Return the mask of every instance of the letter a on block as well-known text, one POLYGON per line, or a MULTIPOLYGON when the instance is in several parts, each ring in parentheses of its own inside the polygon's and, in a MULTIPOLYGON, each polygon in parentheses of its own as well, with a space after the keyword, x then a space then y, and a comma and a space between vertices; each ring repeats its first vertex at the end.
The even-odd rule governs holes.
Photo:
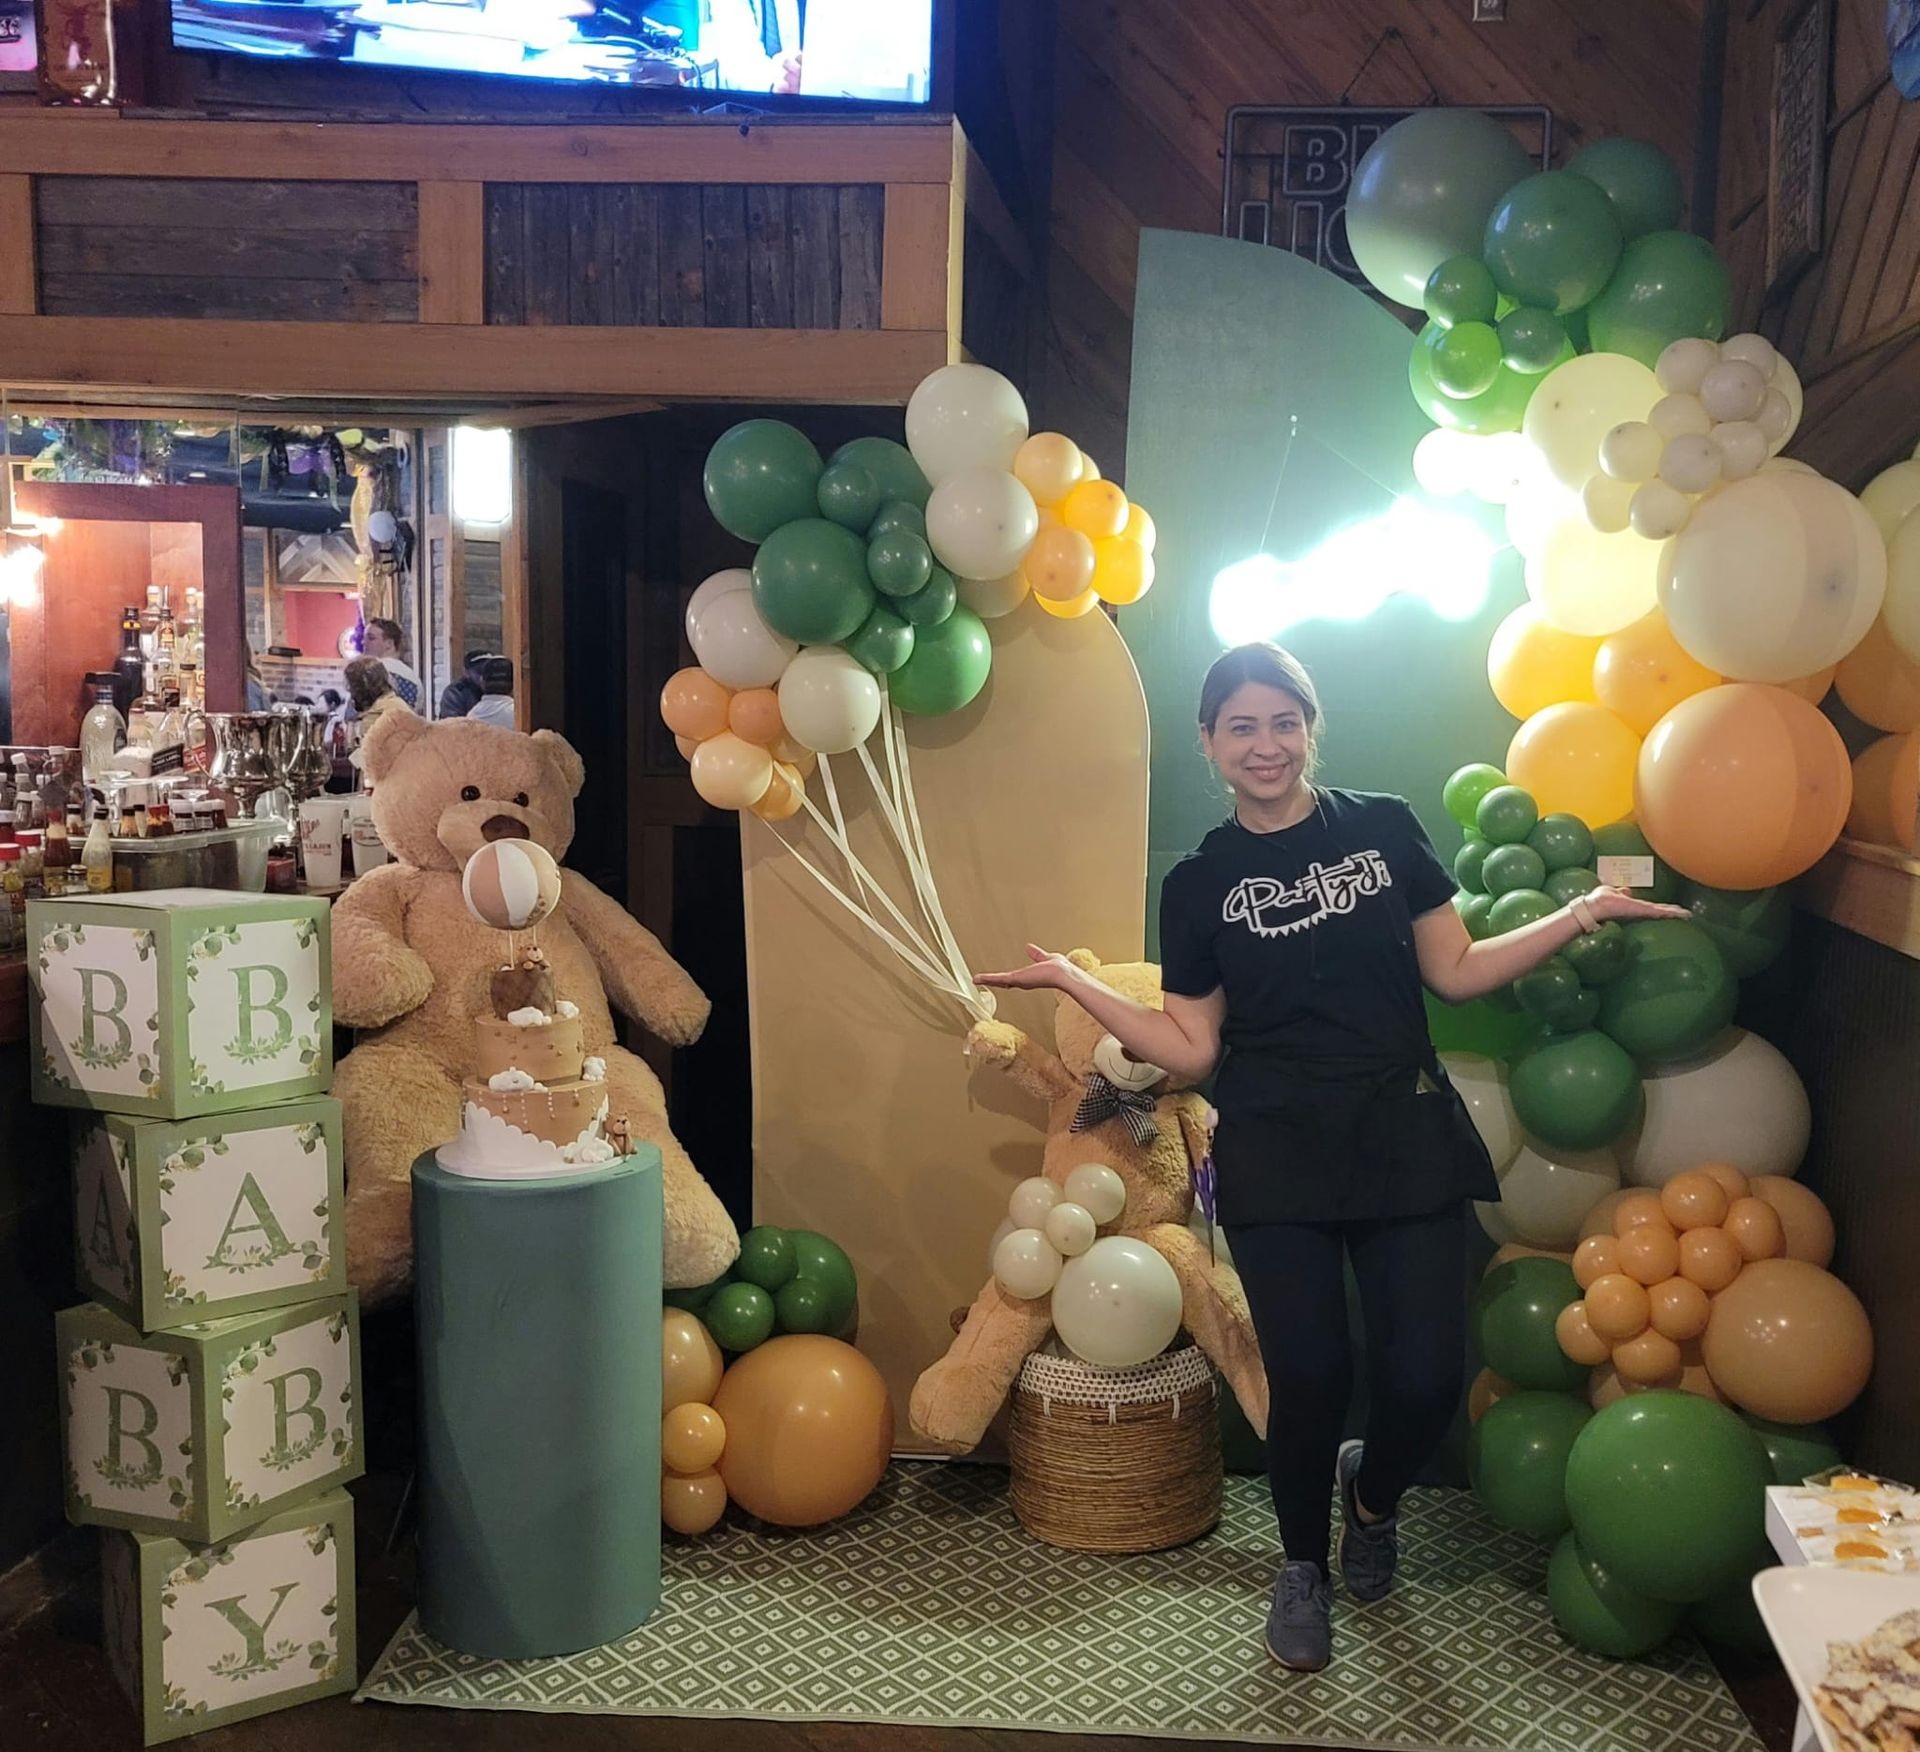
POLYGON ((218 1614, 245 1640, 245 1662, 241 1667, 227 1672, 228 1677, 235 1678, 265 1670, 278 1663, 269 1663, 265 1641, 267 1633, 289 1595, 298 1587, 299 1583, 285 1583, 273 1590, 273 1606, 263 1620, 255 1620, 244 1607, 245 1595, 207 1602, 208 1609, 218 1614))
POLYGON ((234 1264, 229 1251, 230 1244, 236 1236, 258 1233, 264 1236, 268 1244, 266 1253, 254 1253, 245 1260, 247 1264, 264 1264, 283 1257, 293 1250, 277 1217, 251 1172, 243 1178, 227 1222, 207 1263, 211 1268, 234 1264), (243 1207, 253 1215, 253 1222, 240 1222, 243 1207))
POLYGON ((109 1401, 107 1462, 110 1466, 126 1471, 122 1461, 122 1441, 137 1444, 144 1457, 139 1471, 157 1478, 163 1470, 163 1459, 157 1447, 150 1438, 159 1423, 158 1410, 152 1400, 135 1389, 111 1385, 104 1388, 109 1401), (144 1413, 144 1419, 139 1428, 129 1428, 123 1421, 122 1407, 125 1401, 134 1401, 144 1413))
POLYGON ((240 966, 232 970, 236 981, 238 1012, 238 1041, 243 1052, 269 1054, 279 1052, 293 1037, 292 1017, 281 1005, 289 990, 289 981, 284 971, 273 965, 240 966), (265 1039, 256 1039, 254 1019, 257 1012, 273 1017, 272 1033, 265 1039), (255 996, 254 979, 256 975, 268 976, 269 994, 263 998, 255 996))
POLYGON ((96 1182, 92 1221, 89 1226, 87 1246, 89 1254, 102 1265, 117 1270, 123 1270, 119 1230, 113 1219, 107 1180, 104 1175, 96 1182))
POLYGON ((130 1051, 132 1043, 130 1030, 122 1015, 129 998, 128 986, 120 976, 108 969, 80 968, 78 972, 81 984, 82 1020, 81 1038, 85 1053, 90 1058, 120 1058, 130 1051), (103 1048, 96 1036, 96 1024, 109 1024, 113 1032, 112 1045, 103 1048), (96 981, 104 982, 112 994, 112 1002, 103 1005, 97 1001, 96 981))
POLYGON ((323 1387, 322 1376, 312 1367, 301 1367, 270 1379, 275 1405, 275 1451, 285 1451, 293 1446, 289 1439, 289 1425, 292 1417, 299 1416, 310 1420, 309 1440, 318 1441, 326 1432, 326 1418, 318 1403, 323 1387), (290 1405, 287 1384, 296 1379, 306 1384, 305 1403, 290 1405))

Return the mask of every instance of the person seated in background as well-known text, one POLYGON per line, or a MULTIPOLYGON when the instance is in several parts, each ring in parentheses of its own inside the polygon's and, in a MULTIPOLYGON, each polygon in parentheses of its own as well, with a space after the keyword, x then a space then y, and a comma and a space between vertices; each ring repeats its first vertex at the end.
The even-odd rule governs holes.
POLYGON ((385 712, 410 709, 396 691, 383 660, 363 655, 346 663, 344 672, 353 719, 347 727, 350 740, 348 758, 357 769, 361 766, 361 746, 369 729, 385 712))
POLYGON ((363 642, 363 655, 380 660, 401 702, 411 709, 419 710, 423 692, 418 673, 402 658, 403 632, 398 623, 387 618, 373 618, 366 621, 363 642))
POLYGON ((272 698, 265 686, 258 667, 258 658, 249 640, 245 646, 244 685, 245 710, 252 712, 262 712, 271 708, 272 698))
POLYGON ((515 703, 513 697, 513 663, 504 655, 488 654, 479 659, 484 694, 467 715, 474 720, 512 729, 515 723, 515 703))
POLYGON ((488 654, 482 647, 466 652, 463 658, 462 673, 444 689, 439 703, 438 716, 444 718, 468 715, 485 693, 478 667, 488 654))

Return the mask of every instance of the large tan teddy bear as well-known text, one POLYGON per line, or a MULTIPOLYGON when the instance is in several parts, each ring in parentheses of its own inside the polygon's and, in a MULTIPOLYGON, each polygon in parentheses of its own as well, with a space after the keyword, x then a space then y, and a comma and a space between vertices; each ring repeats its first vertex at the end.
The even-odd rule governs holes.
MULTIPOLYGON (((410 712, 384 714, 362 743, 375 825, 395 860, 354 881, 333 910, 332 971, 335 1020, 370 1033, 339 1063, 332 1091, 343 1105, 349 1276, 369 1306, 404 1293, 411 1276, 410 1169, 418 1155, 452 1139, 460 1128, 463 1078, 473 1073, 473 1018, 491 1012, 488 976, 506 960, 505 936, 474 919, 463 902, 460 873, 471 854, 491 839, 529 837, 561 861, 571 842, 584 764, 564 738, 546 729, 529 735, 462 718, 430 723, 410 712)), ((582 875, 563 870, 560 906, 518 943, 545 951, 558 995, 580 1008, 585 1052, 605 1059, 610 1115, 625 1115, 632 1135, 656 1144, 664 1157, 665 1282, 674 1288, 705 1284, 723 1272, 739 1251, 735 1226, 669 1129, 662 1086, 646 1062, 617 1046, 609 1003, 676 1046, 696 1040, 710 1012, 707 998, 656 938, 582 875)))
MULTIPOLYGON (((1187 1223, 1192 1211, 1192 1171, 1208 1153, 1207 1106, 1201 1097, 1167 1078, 1127 1103, 1094 1062, 1105 1031, 1081 1007, 1063 995, 1054 1017, 1057 1053, 1048 1051, 1015 1027, 997 1020, 978 1023, 969 1035, 968 1050, 975 1063, 993 1066, 1049 1107, 1041 1173, 1058 1184, 1083 1163, 1105 1163, 1119 1172, 1128 1196, 1120 1216, 1098 1232, 1137 1237, 1170 1263, 1182 1288, 1184 1328, 1226 1378, 1255 1432, 1264 1435, 1267 1417, 1267 1384, 1242 1285, 1232 1267, 1216 1260, 1187 1223)), ((976 1447, 1017 1379, 1026 1357, 1045 1343, 1052 1329, 1049 1298, 1014 1298, 990 1278, 977 1297, 946 1355, 920 1375, 910 1400, 910 1420, 917 1433, 949 1451, 964 1452, 976 1447)), ((1159 967, 1145 963, 1103 965, 1083 948, 1069 959, 1116 991, 1157 1008, 1162 1002, 1159 967)))

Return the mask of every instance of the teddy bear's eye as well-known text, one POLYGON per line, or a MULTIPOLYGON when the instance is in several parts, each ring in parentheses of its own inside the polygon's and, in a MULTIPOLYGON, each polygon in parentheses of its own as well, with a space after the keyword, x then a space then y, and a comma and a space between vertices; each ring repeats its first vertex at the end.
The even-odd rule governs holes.
POLYGON ((515 794, 513 801, 519 806, 524 807, 529 805, 529 795, 523 791, 515 794))
POLYGON ((462 800, 468 802, 477 801, 481 794, 479 788, 471 784, 462 788, 460 795, 462 800))

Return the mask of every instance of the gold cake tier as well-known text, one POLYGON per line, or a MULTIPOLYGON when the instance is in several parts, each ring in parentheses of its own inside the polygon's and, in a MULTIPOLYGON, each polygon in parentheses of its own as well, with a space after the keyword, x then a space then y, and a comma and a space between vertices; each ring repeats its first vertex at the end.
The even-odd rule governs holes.
POLYGON ((474 1020, 476 1078, 483 1085, 499 1072, 516 1069, 545 1084, 564 1083, 580 1077, 584 1060, 581 1019, 556 1017, 544 1023, 521 1026, 490 1016, 478 1016, 474 1020))
POLYGON ((570 1080, 537 1090, 493 1090, 483 1082, 468 1080, 464 1086, 465 1100, 506 1124, 559 1150, 575 1143, 590 1132, 602 1115, 608 1099, 607 1083, 570 1080))

